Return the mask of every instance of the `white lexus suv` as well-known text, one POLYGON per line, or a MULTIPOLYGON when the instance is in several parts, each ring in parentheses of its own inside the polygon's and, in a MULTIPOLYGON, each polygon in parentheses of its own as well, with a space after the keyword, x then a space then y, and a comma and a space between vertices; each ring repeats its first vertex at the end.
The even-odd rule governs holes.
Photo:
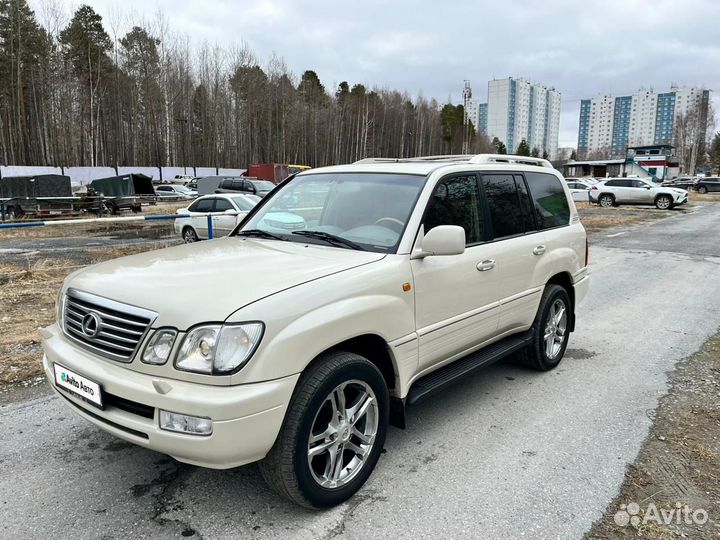
POLYGON ((560 363, 575 325, 575 308, 588 291, 587 239, 564 179, 546 160, 516 156, 480 155, 395 159, 368 159, 349 165, 313 169, 289 178, 262 200, 228 237, 130 256, 95 265, 68 276, 58 294, 58 323, 43 329, 44 371, 62 400, 85 419, 120 438, 195 465, 223 469, 258 461, 265 478, 279 493, 306 507, 328 507, 346 500, 366 482, 381 455, 388 425, 404 426, 404 409, 434 394, 473 371, 512 354, 536 370, 550 370, 560 363), (178 292, 176 283, 194 283, 178 292))

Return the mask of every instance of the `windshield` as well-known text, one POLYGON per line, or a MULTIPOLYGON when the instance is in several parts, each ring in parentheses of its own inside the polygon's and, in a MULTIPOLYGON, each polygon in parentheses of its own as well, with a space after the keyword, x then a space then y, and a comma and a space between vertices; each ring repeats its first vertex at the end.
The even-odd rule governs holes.
POLYGON ((298 177, 287 183, 267 201, 237 233, 242 235, 244 231, 261 231, 287 241, 331 245, 341 248, 390 253, 396 249, 408 219, 423 186, 425 176, 415 175, 363 173, 318 173, 298 177))
POLYGON ((276 185, 269 181, 252 181, 251 183, 253 184, 258 191, 268 191, 274 189, 275 186, 276 185))
POLYGON ((188 194, 192 193, 192 190, 185 186, 175 186, 175 191, 188 194))

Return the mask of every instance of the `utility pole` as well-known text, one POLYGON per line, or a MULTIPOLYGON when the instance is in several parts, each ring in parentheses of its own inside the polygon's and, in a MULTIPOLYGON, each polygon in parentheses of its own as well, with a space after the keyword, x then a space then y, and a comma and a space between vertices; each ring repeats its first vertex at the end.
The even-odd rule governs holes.
POLYGON ((462 154, 469 154, 470 125, 468 114, 468 109, 472 95, 470 80, 464 80, 463 101, 464 108, 463 129, 463 135, 462 154))

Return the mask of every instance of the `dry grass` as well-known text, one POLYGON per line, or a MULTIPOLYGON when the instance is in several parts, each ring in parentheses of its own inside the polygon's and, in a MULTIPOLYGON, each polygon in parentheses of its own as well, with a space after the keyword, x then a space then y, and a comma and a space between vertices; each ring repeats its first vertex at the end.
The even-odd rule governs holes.
MULTIPOLYGON (((42 351, 37 330, 52 323, 55 319, 55 300, 62 281, 69 273, 81 267, 71 260, 63 259, 45 260, 29 264, 0 264, 0 303, 3 307, 3 314, 0 318, 3 330, 0 334, 0 384, 14 383, 24 381, 42 373, 41 361, 42 351)), ((147 250, 147 246, 128 246, 121 248, 98 249, 93 252, 94 263, 147 250)))
POLYGON ((603 208, 597 205, 583 202, 576 202, 576 206, 580 215, 582 223, 587 231, 590 233, 613 227, 624 225, 631 225, 643 222, 664 218, 670 215, 667 210, 659 210, 653 207, 635 206, 623 206, 612 208, 603 208))

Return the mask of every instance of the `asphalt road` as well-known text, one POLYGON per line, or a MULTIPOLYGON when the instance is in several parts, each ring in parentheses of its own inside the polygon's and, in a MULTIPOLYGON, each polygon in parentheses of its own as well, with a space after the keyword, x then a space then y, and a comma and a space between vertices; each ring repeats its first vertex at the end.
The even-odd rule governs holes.
POLYGON ((633 461, 648 430, 654 408, 666 389, 666 374, 679 361, 694 352, 720 325, 720 246, 716 231, 720 230, 720 204, 709 204, 690 213, 631 228, 606 231, 594 237, 591 250, 592 282, 590 295, 578 311, 578 325, 564 362, 551 373, 536 373, 508 364, 495 365, 409 411, 408 426, 405 431, 390 428, 385 453, 368 485, 348 503, 326 512, 310 512, 283 501, 266 488, 255 465, 229 471, 212 471, 191 467, 112 438, 81 420, 42 387, 27 393, 5 395, 0 410, 0 467, 0 538, 176 538, 180 536, 211 538, 469 538, 518 539, 581 538, 617 493, 627 464, 633 461))

